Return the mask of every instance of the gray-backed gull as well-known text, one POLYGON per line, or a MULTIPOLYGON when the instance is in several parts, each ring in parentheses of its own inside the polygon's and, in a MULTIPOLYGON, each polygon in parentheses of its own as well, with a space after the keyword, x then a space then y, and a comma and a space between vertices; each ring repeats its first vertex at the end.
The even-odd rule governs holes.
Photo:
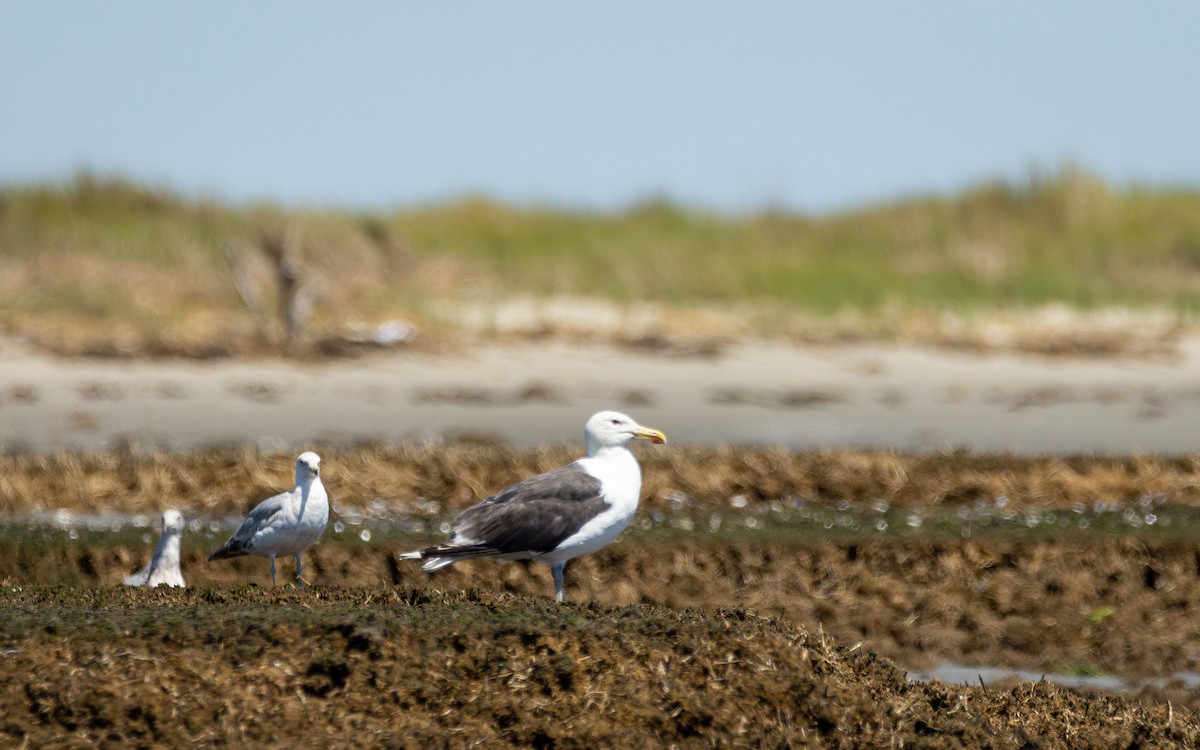
POLYGON ((294 556, 296 564, 296 580, 303 586, 301 554, 318 541, 327 524, 329 511, 328 495, 320 479, 320 457, 314 452, 304 452, 297 458, 294 489, 265 499, 253 509, 226 543, 210 555, 209 561, 236 557, 250 554, 270 558, 272 585, 276 583, 275 556, 294 556))
POLYGON ((171 509, 162 512, 162 532, 157 546, 150 561, 142 569, 126 578, 122 583, 127 586, 140 586, 155 587, 161 585, 173 587, 185 587, 186 585, 181 573, 180 564, 180 545, 182 533, 184 529, 184 519, 178 511, 171 509))

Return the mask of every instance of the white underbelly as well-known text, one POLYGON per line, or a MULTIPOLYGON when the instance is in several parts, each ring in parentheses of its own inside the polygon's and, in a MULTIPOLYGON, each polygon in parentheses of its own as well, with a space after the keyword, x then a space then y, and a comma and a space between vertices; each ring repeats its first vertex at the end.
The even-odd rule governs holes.
POLYGON ((612 505, 603 512, 590 520, 574 534, 566 539, 553 551, 537 555, 536 559, 547 562, 559 562, 593 553, 613 541, 626 527, 632 518, 637 504, 612 505))
POLYGON ((326 526, 328 518, 327 506, 323 514, 319 508, 309 508, 307 512, 299 518, 293 517, 281 521, 268 528, 259 531, 249 551, 262 556, 283 556, 300 554, 318 541, 326 526))

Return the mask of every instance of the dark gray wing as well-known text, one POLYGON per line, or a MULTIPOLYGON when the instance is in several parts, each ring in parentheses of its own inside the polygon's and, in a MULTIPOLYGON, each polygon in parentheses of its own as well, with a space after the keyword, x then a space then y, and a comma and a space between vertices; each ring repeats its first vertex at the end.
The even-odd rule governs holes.
POLYGON ((491 552, 497 554, 530 551, 542 553, 555 549, 561 542, 575 533, 589 520, 610 506, 603 497, 601 481, 574 463, 564 467, 526 479, 466 510, 455 521, 455 537, 472 543, 460 547, 464 552, 471 548, 475 553, 491 552))

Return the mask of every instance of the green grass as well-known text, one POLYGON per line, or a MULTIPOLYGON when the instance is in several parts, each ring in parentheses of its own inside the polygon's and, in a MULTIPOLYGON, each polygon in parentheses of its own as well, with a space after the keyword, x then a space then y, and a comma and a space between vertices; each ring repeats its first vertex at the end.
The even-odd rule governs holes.
POLYGON ((1020 184, 987 184, 954 196, 916 198, 829 216, 804 216, 773 211, 744 217, 721 216, 656 201, 611 214, 504 205, 479 198, 377 214, 285 210, 271 206, 235 206, 187 199, 122 180, 83 175, 63 185, 9 186, 0 192, 0 320, 16 331, 110 327, 147 337, 225 332, 250 320, 233 287, 225 259, 226 247, 245 254, 269 304, 273 283, 256 247, 259 228, 293 228, 301 239, 303 270, 325 286, 315 314, 318 325, 398 316, 433 317, 436 304, 578 294, 617 302, 652 301, 682 308, 718 306, 824 318, 851 312, 879 321, 902 315, 1025 310, 1059 302, 1083 310, 1112 307, 1165 309, 1189 321, 1200 309, 1200 191, 1145 188, 1116 190, 1084 173, 1068 171, 1020 184))

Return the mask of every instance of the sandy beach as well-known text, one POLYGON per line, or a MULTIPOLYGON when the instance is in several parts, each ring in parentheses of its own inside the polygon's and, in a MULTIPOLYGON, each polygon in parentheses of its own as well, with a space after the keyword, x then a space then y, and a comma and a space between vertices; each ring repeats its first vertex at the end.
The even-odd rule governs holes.
POLYGON ((621 408, 667 431, 674 442, 713 444, 772 444, 797 448, 879 447, 907 451, 958 449, 1036 454, 1049 452, 1184 453, 1200 449, 1200 339, 1188 339, 1171 358, 1063 358, 1005 353, 985 354, 881 344, 810 347, 751 341, 699 353, 649 351, 619 345, 552 341, 478 342, 449 353, 399 351, 358 359, 319 362, 59 359, 11 341, 0 344, 0 444, 19 451, 104 450, 123 442, 182 449, 229 441, 253 441, 265 447, 291 448, 302 444, 378 440, 391 442, 490 437, 521 445, 574 442, 586 416, 602 408, 621 408))

